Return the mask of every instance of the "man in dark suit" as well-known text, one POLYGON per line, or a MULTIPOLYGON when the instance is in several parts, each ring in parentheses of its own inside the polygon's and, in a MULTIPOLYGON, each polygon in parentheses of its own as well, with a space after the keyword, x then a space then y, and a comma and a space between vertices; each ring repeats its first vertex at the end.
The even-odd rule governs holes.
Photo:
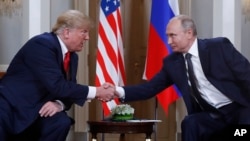
POLYGON ((59 16, 56 23, 53 28, 51 33, 43 33, 32 38, 20 49, 11 62, 6 73, 2 79, 0 85, 0 140, 3 141, 9 140, 14 141, 13 137, 18 140, 33 141, 63 141, 65 140, 73 120, 69 117, 68 117, 65 111, 69 109, 73 103, 82 106, 87 99, 92 99, 97 98, 104 101, 107 101, 113 98, 114 93, 114 89, 106 89, 105 85, 98 87, 76 84, 76 77, 78 62, 78 57, 76 53, 82 50, 85 42, 89 40, 89 32, 91 28, 91 22, 87 16, 76 10, 69 10, 59 16), (67 70, 64 70, 63 61, 66 58, 65 53, 69 51, 70 56, 68 56, 69 62, 67 70), (27 137, 32 136, 33 134, 35 138, 27 139, 27 137))
MULTIPOLYGON (((187 110, 188 114, 182 121, 182 141, 212 141, 211 137, 215 135, 218 132, 225 129, 230 125, 239 124, 250 124, 250 65, 248 60, 236 50, 230 41, 226 38, 221 37, 210 39, 197 39, 197 33, 195 23, 190 17, 184 15, 180 15, 173 18, 167 26, 166 33, 168 38, 168 42, 172 49, 173 53, 164 58, 162 68, 152 79, 145 83, 137 85, 121 87, 116 87, 116 92, 123 102, 147 99, 152 97, 167 87, 175 84, 181 93, 183 97, 187 110), (188 72, 189 68, 188 62, 185 58, 188 53, 191 58, 191 62, 193 66, 194 75, 188 72), (192 78, 196 79, 193 83, 191 82, 192 78)), ((233 138, 233 133, 227 135, 233 138)))

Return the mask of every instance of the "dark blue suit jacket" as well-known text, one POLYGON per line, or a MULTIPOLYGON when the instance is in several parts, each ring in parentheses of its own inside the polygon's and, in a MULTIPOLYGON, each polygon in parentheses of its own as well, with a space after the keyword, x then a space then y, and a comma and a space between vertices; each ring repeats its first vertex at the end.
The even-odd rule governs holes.
POLYGON ((15 56, 10 64, 6 74, 1 81, 1 87, 0 92, 3 96, 9 103, 11 106, 12 111, 13 124, 12 122, 13 132, 18 133, 25 129, 28 126, 39 116, 38 112, 42 106, 44 104, 48 101, 58 100, 62 100, 66 104, 66 108, 70 107, 72 103, 75 103, 82 106, 86 99, 88 92, 88 86, 80 85, 76 84, 76 76, 78 60, 78 57, 76 53, 72 53, 71 58, 70 67, 70 71, 71 80, 67 81, 65 78, 66 74, 63 70, 63 60, 61 48, 58 39, 54 33, 45 33, 34 37, 27 42, 18 52, 15 56))
MULTIPOLYGON (((250 66, 249 61, 238 52, 227 38, 224 38, 220 38, 208 39, 198 39, 198 50, 203 71, 206 77, 215 87, 232 100, 241 104, 245 106, 250 106, 250 66)), ((188 86, 188 81, 183 54, 179 53, 172 53, 163 60, 163 66, 159 72, 147 83, 141 84, 134 86, 125 86, 125 97, 124 101, 132 101, 146 99, 150 98, 154 96, 158 93, 171 85, 175 84, 183 96, 187 108, 188 114, 195 113, 201 111, 191 97, 191 95, 188 86)))

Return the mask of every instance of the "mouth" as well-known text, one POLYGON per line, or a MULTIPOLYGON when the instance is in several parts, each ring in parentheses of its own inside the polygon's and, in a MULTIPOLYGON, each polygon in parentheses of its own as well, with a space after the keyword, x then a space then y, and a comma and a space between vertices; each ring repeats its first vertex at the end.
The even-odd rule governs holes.
POLYGON ((169 46, 173 49, 177 47, 176 46, 171 45, 169 46))
POLYGON ((83 43, 82 41, 81 46, 84 47, 84 42, 83 43))

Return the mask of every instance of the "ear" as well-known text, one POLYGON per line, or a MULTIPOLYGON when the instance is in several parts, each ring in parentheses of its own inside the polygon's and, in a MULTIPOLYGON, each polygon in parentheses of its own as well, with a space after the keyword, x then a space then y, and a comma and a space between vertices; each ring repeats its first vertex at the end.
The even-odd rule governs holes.
POLYGON ((69 37, 70 32, 69 28, 64 28, 63 31, 63 37, 66 39, 70 38, 69 37))
POLYGON ((192 38, 193 38, 193 30, 191 29, 187 29, 186 33, 189 39, 192 38))

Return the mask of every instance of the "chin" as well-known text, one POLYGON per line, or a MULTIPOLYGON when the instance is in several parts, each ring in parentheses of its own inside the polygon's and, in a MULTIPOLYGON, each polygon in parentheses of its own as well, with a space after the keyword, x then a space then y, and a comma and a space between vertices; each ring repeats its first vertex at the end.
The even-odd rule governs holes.
POLYGON ((174 49, 171 50, 174 52, 178 52, 178 50, 174 49))
POLYGON ((77 52, 82 51, 83 47, 81 47, 77 49, 77 52))

